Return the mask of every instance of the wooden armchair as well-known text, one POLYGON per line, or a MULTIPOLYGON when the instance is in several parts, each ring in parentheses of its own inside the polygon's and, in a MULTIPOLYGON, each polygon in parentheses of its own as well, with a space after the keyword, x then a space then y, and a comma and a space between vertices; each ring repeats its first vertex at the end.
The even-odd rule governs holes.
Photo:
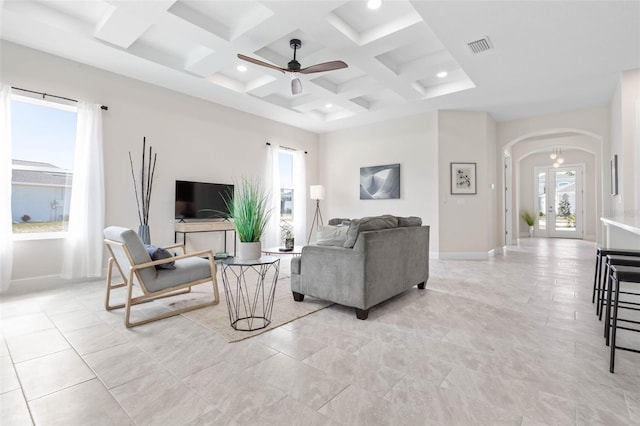
POLYGON ((219 295, 216 277, 216 267, 212 250, 205 250, 186 254, 184 244, 174 244, 164 249, 180 249, 181 255, 153 261, 138 234, 133 230, 121 227, 112 226, 104 229, 105 243, 111 256, 108 262, 105 307, 107 311, 125 307, 125 317, 124 322, 127 327, 131 327, 201 308, 215 305, 219 303, 219 295), (130 321, 131 306, 160 298, 188 293, 191 291, 191 287, 208 281, 212 281, 214 300, 194 305, 153 316, 134 322, 130 321), (111 290, 127 286, 125 303, 117 305, 110 305, 111 290), (124 280, 116 284, 112 283, 114 264, 124 280), (139 285, 143 295, 133 297, 133 290, 134 282, 139 285), (175 269, 156 269, 156 265, 168 264, 174 262, 175 269))

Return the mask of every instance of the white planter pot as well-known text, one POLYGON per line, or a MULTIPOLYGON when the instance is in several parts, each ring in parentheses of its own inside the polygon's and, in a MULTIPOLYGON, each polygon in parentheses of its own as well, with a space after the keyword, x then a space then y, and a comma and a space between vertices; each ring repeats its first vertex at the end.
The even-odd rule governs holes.
POLYGON ((261 250, 261 242, 239 242, 237 249, 237 254, 238 259, 245 260, 250 260, 259 259, 262 253, 261 250))
POLYGON ((529 238, 532 238, 534 235, 535 228, 534 226, 530 226, 529 229, 529 238))

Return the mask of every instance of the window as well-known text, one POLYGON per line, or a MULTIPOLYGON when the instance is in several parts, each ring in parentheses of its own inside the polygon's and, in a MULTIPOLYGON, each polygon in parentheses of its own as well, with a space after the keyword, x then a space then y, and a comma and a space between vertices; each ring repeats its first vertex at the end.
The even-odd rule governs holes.
POLYGON ((293 157, 292 153, 281 150, 279 152, 278 162, 280 170, 280 186, 281 184, 280 211, 281 219, 291 223, 293 216, 293 157))
POLYGON ((77 109, 71 106, 42 100, 13 95, 11 108, 12 142, 12 218, 13 234, 62 232, 67 230, 74 162, 77 109))

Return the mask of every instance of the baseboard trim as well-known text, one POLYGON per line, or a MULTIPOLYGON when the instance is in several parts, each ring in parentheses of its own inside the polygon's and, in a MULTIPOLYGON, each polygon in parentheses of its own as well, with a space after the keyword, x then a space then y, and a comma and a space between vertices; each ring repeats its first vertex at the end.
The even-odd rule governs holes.
POLYGON ((92 281, 104 281, 103 277, 70 280, 68 279, 63 279, 61 275, 48 275, 42 276, 25 278, 12 280, 8 289, 1 294, 8 295, 21 294, 49 290, 52 286, 60 287, 80 283, 84 283, 92 281))
POLYGON ((484 252, 439 252, 439 260, 486 260, 495 256, 495 249, 491 249, 490 251, 484 252))

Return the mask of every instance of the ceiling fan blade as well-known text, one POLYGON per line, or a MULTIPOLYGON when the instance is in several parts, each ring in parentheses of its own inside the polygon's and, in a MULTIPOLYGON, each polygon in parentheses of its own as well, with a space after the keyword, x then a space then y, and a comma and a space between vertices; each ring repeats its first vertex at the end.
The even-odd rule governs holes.
POLYGON ((301 82, 299 78, 295 78, 291 80, 292 95, 293 93, 294 95, 302 93, 302 87, 301 82))
POLYGON ((237 54, 237 57, 242 60, 261 66, 277 70, 284 73, 287 70, 283 68, 270 64, 266 62, 255 59, 241 54, 237 54))
POLYGON ((307 74, 328 71, 340 69, 349 67, 346 63, 342 61, 332 61, 329 62, 313 65, 299 70, 298 72, 302 74, 307 74))

